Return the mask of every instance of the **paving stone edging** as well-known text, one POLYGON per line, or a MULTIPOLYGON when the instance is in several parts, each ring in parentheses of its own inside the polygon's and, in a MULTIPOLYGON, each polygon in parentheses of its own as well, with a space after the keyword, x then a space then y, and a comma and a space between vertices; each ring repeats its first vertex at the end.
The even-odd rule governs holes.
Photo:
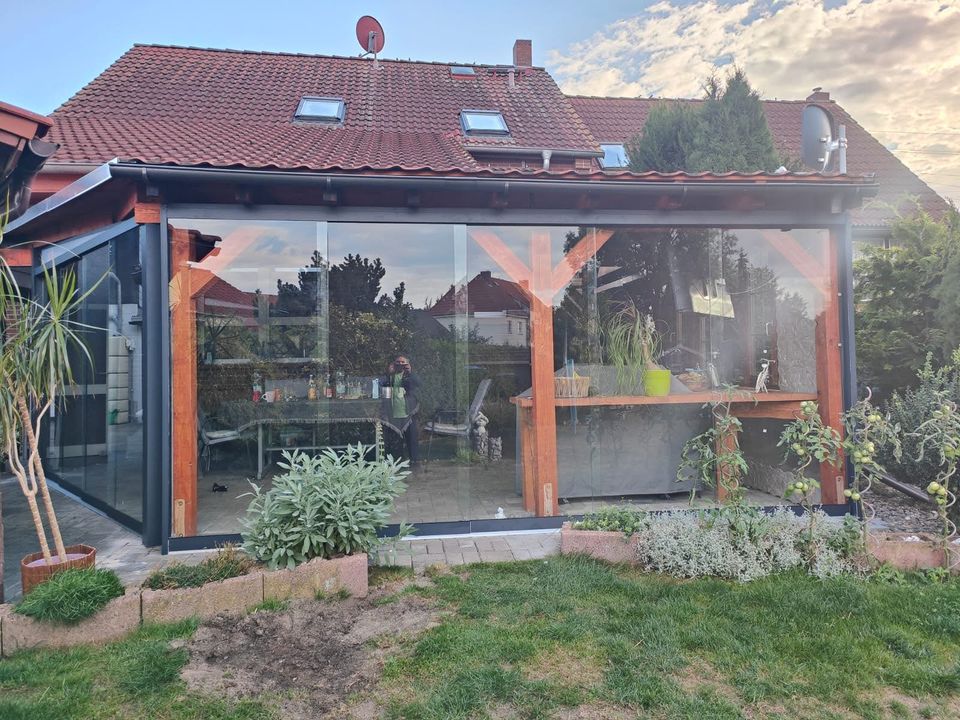
MULTIPOLYGON (((927 534, 887 533, 878 535, 871 533, 869 545, 870 554, 880 562, 886 562, 898 569, 910 571, 944 566, 944 550, 938 546, 936 539, 927 534)), ((561 554, 581 554, 612 563, 626 563, 635 564, 639 540, 637 535, 626 537, 623 532, 583 530, 574 529, 570 523, 564 523, 561 529, 561 554)), ((954 568, 954 572, 959 572, 960 568, 954 568)))
POLYGON ((7 657, 20 650, 36 647, 67 647, 83 644, 102 644, 118 640, 139 628, 142 623, 173 622, 193 617, 207 619, 221 613, 242 613, 266 600, 311 599, 320 594, 333 594, 344 591, 355 597, 365 597, 368 593, 368 558, 366 554, 357 554, 333 559, 314 559, 291 570, 264 571, 257 570, 246 575, 207 584, 197 588, 182 588, 163 590, 128 588, 126 594, 112 600, 97 614, 73 625, 65 625, 43 622, 15 613, 12 605, 0 604, 0 657, 7 657))

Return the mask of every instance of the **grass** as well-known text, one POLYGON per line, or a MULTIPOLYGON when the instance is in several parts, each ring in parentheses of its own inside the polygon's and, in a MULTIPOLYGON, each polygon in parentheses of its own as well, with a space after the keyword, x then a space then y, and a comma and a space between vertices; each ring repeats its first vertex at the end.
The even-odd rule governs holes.
POLYGON ((259 612, 281 612, 287 610, 290 604, 289 600, 284 600, 273 598, 268 598, 252 608, 251 607, 250 613, 259 612))
POLYGON ((226 546, 214 555, 194 565, 175 562, 150 574, 143 583, 143 587, 154 590, 193 587, 199 587, 205 584, 247 574, 257 563, 241 550, 232 546, 226 546))
POLYGON ((4 720, 88 720, 92 718, 154 718, 158 720, 264 720, 275 717, 271 710, 260 702, 241 701, 237 702, 190 693, 179 678, 180 669, 187 663, 187 653, 181 643, 195 631, 195 622, 187 621, 174 625, 145 627, 126 640, 103 647, 79 647, 65 650, 21 652, 11 658, 0 661, 0 717, 4 720))
MULTIPOLYGON (((904 577, 902 583, 870 582, 848 578, 822 581, 798 573, 776 576, 745 585, 716 580, 681 581, 574 557, 557 557, 544 561, 471 566, 401 590, 429 598, 439 605, 438 625, 417 636, 402 635, 393 640, 380 683, 369 693, 383 706, 386 720, 445 720, 497 718, 547 719, 551 718, 709 720, 812 720, 960 718, 960 581, 930 582, 904 577)), ((190 693, 178 676, 188 657, 182 643, 196 627, 190 623, 146 628, 125 641, 101 648, 25 652, 0 662, 0 719, 71 720, 82 718, 158 718, 162 720, 265 720, 272 717, 274 698, 239 702, 190 693)), ((382 581, 405 578, 406 570, 379 574, 382 581)))
POLYGON ((712 580, 682 581, 625 570, 584 559, 558 557, 547 561, 470 567, 466 574, 436 576, 430 595, 456 611, 387 662, 381 691, 390 719, 430 720, 489 717, 494 708, 508 707, 520 718, 548 718, 570 707, 600 708, 593 717, 685 718, 837 718, 960 717, 960 586, 958 582, 901 586, 842 579, 823 582, 800 574, 782 575, 744 585, 712 580))
POLYGON ((72 624, 89 617, 101 609, 111 600, 124 594, 124 587, 116 574, 111 570, 89 568, 85 569, 68 569, 58 573, 48 580, 37 586, 23 598, 16 608, 16 612, 43 621, 67 624, 72 624))

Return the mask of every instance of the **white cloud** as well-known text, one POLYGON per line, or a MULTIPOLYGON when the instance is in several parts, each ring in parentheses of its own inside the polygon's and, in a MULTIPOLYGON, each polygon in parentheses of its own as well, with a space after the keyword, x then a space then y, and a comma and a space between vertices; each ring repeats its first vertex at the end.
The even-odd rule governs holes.
POLYGON ((686 97, 699 96, 701 81, 730 61, 744 68, 753 85, 767 98, 804 99, 814 86, 823 86, 865 127, 940 193, 960 199, 960 0, 849 0, 838 6, 826 9, 822 0, 735 0, 731 3, 706 0, 683 6, 662 0, 635 17, 624 18, 562 51, 551 51, 547 64, 567 93, 601 95, 686 97))

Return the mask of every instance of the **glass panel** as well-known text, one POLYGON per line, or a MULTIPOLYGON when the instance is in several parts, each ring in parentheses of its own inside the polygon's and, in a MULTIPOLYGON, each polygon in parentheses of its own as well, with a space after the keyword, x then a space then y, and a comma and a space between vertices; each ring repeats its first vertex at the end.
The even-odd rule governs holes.
POLYGON ((342 120, 344 104, 342 100, 337 99, 319 98, 303 98, 298 109, 297 114, 298 118, 320 119, 334 121, 342 120))
POLYGON ((629 161, 623 144, 601 144, 600 146, 604 153, 604 156, 601 162, 604 168, 622 168, 629 166, 629 161))
MULTIPOLYGON (((338 223, 329 225, 330 275, 330 357, 348 387, 360 382, 362 396, 376 383, 381 400, 385 452, 408 459, 414 464, 406 494, 398 499, 393 521, 418 523, 462 520, 470 518, 471 461, 468 438, 468 417, 473 380, 470 376, 467 335, 463 320, 464 268, 464 229, 447 225, 338 223)), ((354 431, 361 434, 370 430, 357 426, 354 431)))
POLYGON ((462 114, 464 125, 466 131, 472 133, 506 134, 508 129, 504 119, 499 112, 464 111, 462 114))
POLYGON ((58 272, 76 271, 80 293, 96 286, 83 303, 75 318, 92 362, 76 351, 71 356, 77 382, 74 392, 68 394, 63 407, 50 421, 46 453, 47 464, 62 482, 101 501, 134 520, 142 520, 143 465, 141 344, 138 230, 132 230, 74 261, 58 268, 58 272))

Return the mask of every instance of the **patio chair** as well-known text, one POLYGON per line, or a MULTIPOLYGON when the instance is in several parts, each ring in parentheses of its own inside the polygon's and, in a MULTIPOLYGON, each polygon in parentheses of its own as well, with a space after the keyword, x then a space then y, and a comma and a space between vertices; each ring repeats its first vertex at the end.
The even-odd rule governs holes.
MULTIPOLYGON (((244 439, 242 432, 235 429, 209 429, 206 418, 202 413, 198 413, 199 451, 200 464, 204 469, 205 473, 210 471, 212 452, 212 448, 219 445, 244 439)), ((250 456, 249 446, 244 442, 249 460, 250 456)))
POLYGON ((429 465, 432 451, 432 444, 434 436, 458 437, 466 439, 471 437, 476 420, 481 410, 486 395, 492 382, 489 377, 480 382, 468 409, 465 413, 461 411, 444 409, 437 410, 432 420, 424 424, 424 430, 429 434, 426 464, 429 465))

